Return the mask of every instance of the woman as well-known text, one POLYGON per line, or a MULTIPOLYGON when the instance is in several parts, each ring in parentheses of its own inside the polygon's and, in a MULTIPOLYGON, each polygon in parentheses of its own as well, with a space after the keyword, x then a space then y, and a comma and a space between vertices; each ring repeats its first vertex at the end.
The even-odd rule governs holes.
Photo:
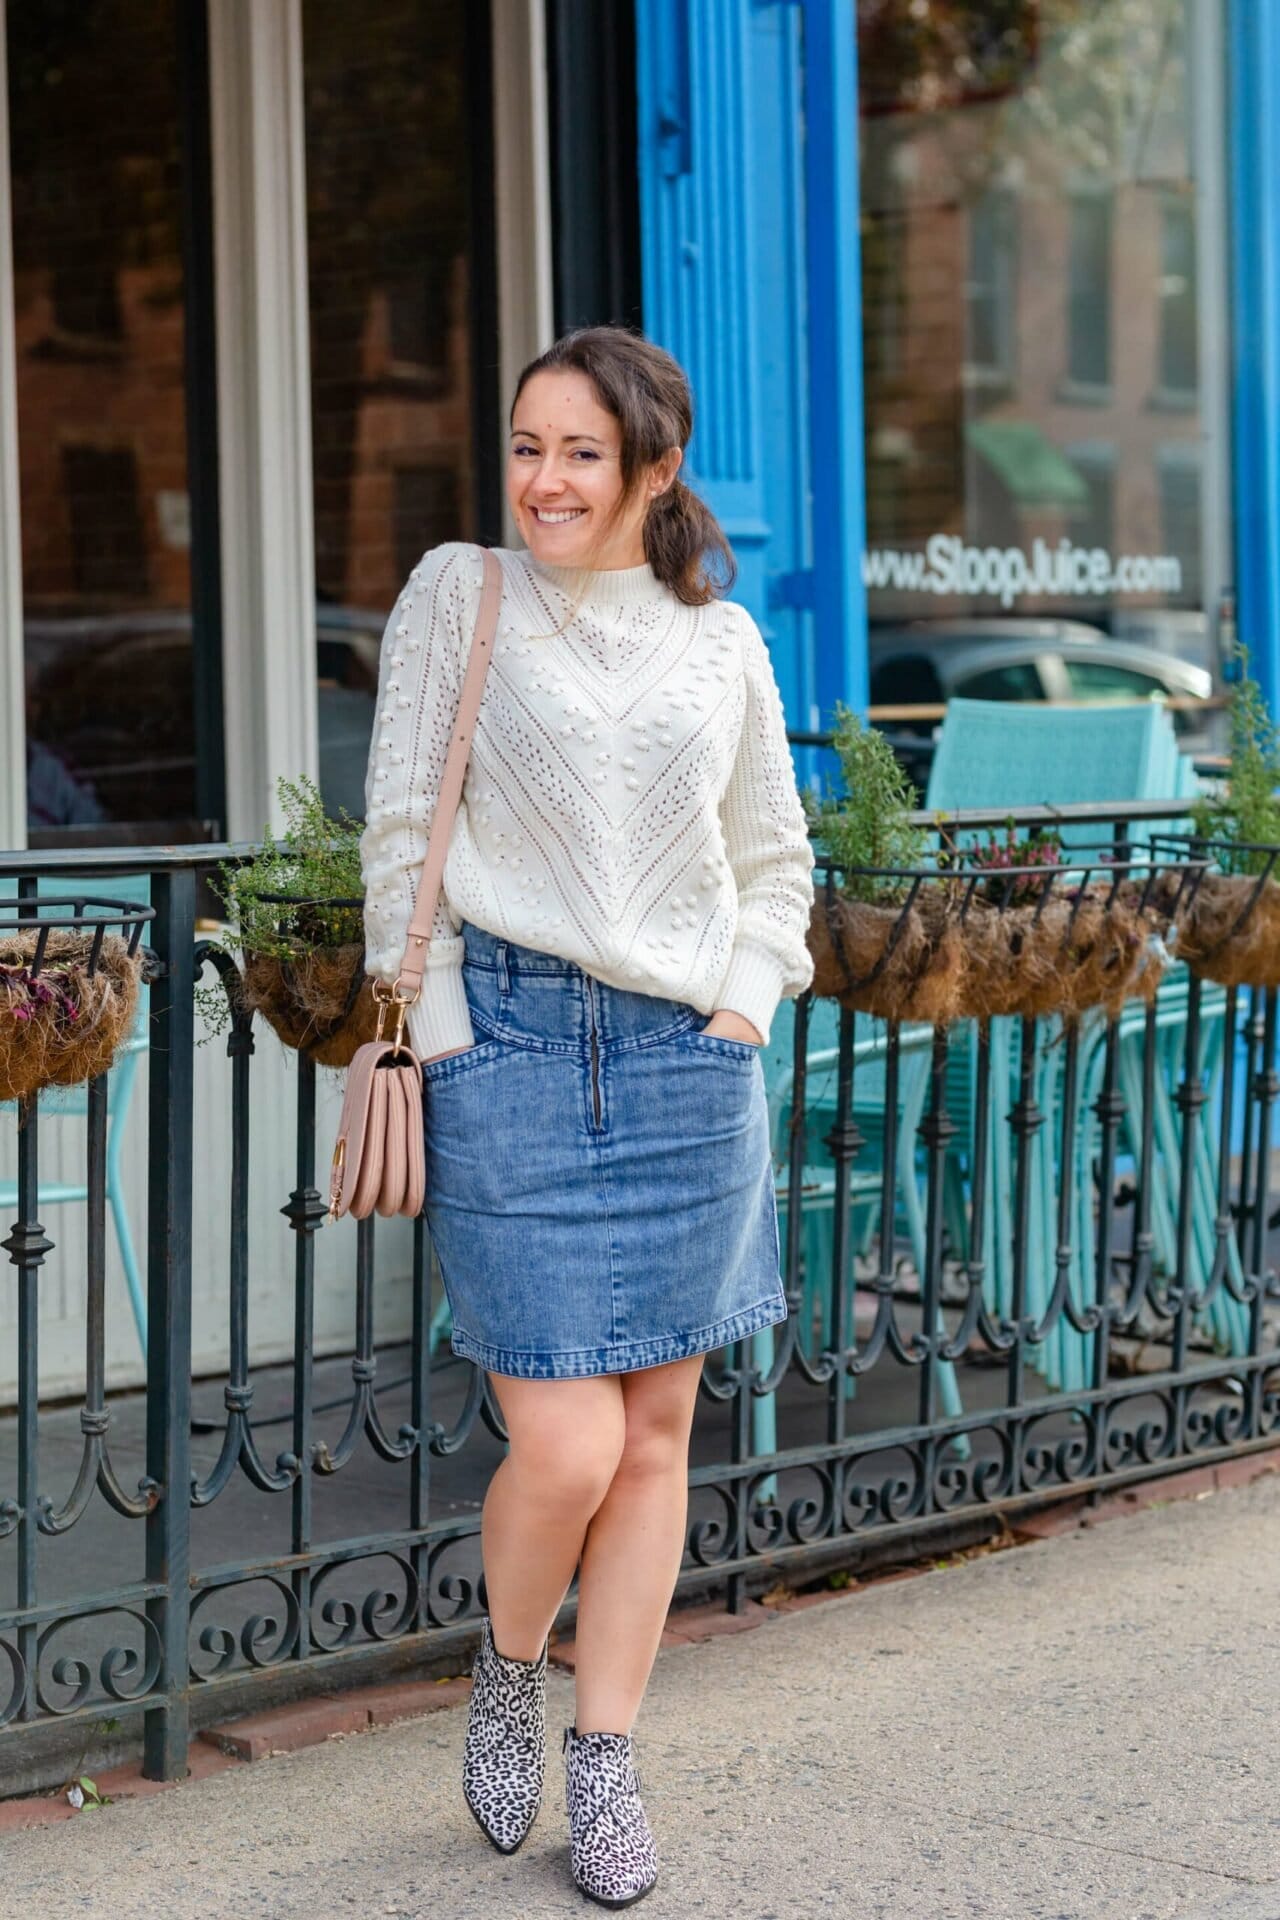
MULTIPOLYGON (((452 1309, 454 1350, 489 1371, 510 1439, 483 1506, 482 1545, 487 1601, 464 1755, 464 1795, 483 1831, 505 1853, 521 1845, 541 1803, 547 1634, 577 1570, 576 1719, 564 1735, 573 1871, 581 1890, 605 1906, 629 1905, 653 1887, 657 1862, 632 1763, 631 1730, 658 1645, 684 1546, 688 1444, 703 1355, 785 1318, 760 1048, 779 1000, 807 987, 812 858, 767 649, 747 612, 717 596, 733 562, 717 522, 677 476, 693 423, 688 381, 669 354, 620 328, 570 333, 523 371, 512 408, 506 496, 527 552, 503 551, 500 620, 410 1035, 425 1067, 428 1223, 452 1309)), ((390 981, 397 972, 476 616, 484 564, 477 548, 452 543, 430 552, 414 571, 388 627, 368 783, 364 859, 369 970, 390 981)))

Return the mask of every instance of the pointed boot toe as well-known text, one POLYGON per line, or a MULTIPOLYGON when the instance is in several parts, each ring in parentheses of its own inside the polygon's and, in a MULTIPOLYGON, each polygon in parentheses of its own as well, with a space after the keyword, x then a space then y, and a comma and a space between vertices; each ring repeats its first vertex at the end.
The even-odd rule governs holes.
POLYGON ((617 1910, 635 1903, 651 1891, 657 1880, 657 1852, 640 1797, 640 1780, 635 1770, 630 1736, 595 1732, 580 1736, 570 1727, 565 1734, 566 1789, 570 1820, 572 1873, 580 1890, 597 1905, 617 1910))
POLYGON ((516 1661, 499 1654, 494 1644, 491 1625, 486 1617, 474 1669, 464 1750, 463 1789, 468 1807, 488 1839, 501 1853, 511 1854, 524 1842, 540 1807, 545 1769, 545 1713, 546 1647, 537 1661, 516 1661))

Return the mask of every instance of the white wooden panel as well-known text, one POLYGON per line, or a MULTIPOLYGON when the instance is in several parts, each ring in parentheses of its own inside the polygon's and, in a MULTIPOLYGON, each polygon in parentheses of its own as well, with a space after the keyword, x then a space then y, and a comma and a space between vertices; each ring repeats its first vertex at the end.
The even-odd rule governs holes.
MULTIPOLYGON (((507 436, 506 413, 521 369, 551 344, 554 334, 552 282, 549 142, 547 120, 546 30, 543 0, 499 0, 493 9, 492 76, 493 80, 499 340, 500 421, 479 423, 481 432, 497 431, 504 454, 507 436)), ((503 540, 509 547, 520 543, 504 498, 503 540)))
POLYGON ((256 839, 265 821, 281 826, 276 779, 318 774, 318 755, 303 87, 300 0, 221 0, 210 11, 211 130, 213 154, 227 804, 230 840, 256 839))

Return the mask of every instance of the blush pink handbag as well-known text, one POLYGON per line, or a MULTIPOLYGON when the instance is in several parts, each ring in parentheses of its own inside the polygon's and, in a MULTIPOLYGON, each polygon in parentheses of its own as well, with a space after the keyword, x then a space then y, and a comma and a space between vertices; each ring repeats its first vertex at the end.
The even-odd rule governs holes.
POLYGON ((348 1213, 360 1220, 372 1214, 417 1216, 425 1195, 425 1158, 421 1063, 403 1036, 407 1012, 419 997, 448 848, 494 640, 502 588, 501 568, 493 553, 484 550, 484 583, 455 726, 444 765, 422 873, 399 972, 391 987, 378 981, 372 990, 379 1005, 377 1037, 358 1048, 349 1067, 331 1170, 329 1216, 333 1221, 348 1213), (395 1016, 391 1039, 383 1035, 389 1015, 395 1016))

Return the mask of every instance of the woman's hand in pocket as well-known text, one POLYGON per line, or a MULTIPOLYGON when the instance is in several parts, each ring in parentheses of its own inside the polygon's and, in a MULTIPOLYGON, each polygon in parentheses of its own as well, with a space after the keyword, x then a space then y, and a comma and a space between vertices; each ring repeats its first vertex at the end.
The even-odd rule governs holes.
POLYGON ((763 1045, 763 1038, 757 1029, 741 1015, 729 1009, 721 1009, 714 1012, 707 1026, 702 1030, 705 1035, 723 1038, 757 1046, 763 1045))

